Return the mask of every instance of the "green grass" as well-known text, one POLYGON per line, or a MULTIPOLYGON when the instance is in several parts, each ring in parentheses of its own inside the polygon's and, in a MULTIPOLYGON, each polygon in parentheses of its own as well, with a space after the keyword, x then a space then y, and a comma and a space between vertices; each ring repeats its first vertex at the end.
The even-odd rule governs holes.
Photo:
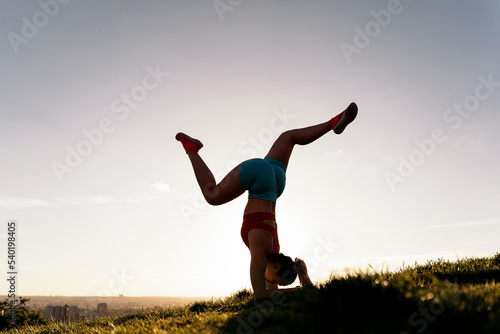
POLYGON ((453 262, 441 260, 402 269, 396 272, 384 273, 357 273, 344 277, 333 277, 327 282, 318 286, 313 286, 269 300, 256 301, 250 291, 243 290, 225 299, 197 302, 184 307, 168 308, 157 311, 147 311, 103 318, 71 324, 52 323, 48 325, 28 326, 12 329, 6 333, 217 333, 428 333, 500 333, 500 282, 500 259, 500 253, 488 258, 464 259, 453 262))

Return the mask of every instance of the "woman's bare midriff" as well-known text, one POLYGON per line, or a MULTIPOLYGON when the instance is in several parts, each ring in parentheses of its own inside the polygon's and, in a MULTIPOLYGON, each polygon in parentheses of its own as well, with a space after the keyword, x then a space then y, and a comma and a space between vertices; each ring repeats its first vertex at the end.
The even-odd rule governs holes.
MULTIPOLYGON (((246 214, 258 212, 266 212, 275 213, 275 208, 276 204, 273 202, 264 200, 249 198, 248 201, 244 211, 244 214, 246 214)), ((277 225, 275 221, 271 220, 264 220, 263 222, 267 225, 268 225, 276 229, 277 229, 277 225)))

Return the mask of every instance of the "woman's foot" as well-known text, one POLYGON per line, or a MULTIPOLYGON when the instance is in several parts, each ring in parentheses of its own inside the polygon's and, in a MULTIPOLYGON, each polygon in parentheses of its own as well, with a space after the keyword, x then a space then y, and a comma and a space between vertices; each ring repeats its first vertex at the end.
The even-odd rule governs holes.
POLYGON ((187 154, 189 152, 193 152, 197 153, 203 146, 203 144, 199 140, 192 138, 189 136, 181 132, 179 132, 175 137, 175 139, 181 142, 187 154))
POLYGON ((348 124, 349 124, 356 118, 358 111, 357 105, 353 102, 347 107, 345 111, 336 116, 330 120, 329 124, 333 131, 337 134, 341 134, 344 130, 348 124))

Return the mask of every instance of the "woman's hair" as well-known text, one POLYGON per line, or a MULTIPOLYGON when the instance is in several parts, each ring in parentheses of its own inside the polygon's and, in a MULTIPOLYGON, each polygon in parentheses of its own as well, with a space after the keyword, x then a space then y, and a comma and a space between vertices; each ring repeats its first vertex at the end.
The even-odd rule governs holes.
POLYGON ((280 264, 280 268, 277 274, 283 281, 284 285, 288 285, 293 283, 296 279, 297 275, 297 271, 295 266, 295 262, 289 257, 281 253, 275 253, 271 258, 272 261, 280 264))

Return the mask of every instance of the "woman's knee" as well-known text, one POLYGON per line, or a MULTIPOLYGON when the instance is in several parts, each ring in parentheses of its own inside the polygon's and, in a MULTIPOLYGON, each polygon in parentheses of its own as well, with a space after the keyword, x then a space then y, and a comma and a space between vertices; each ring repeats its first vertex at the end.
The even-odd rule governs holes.
POLYGON ((203 193, 204 197, 208 204, 213 205, 211 206, 216 206, 224 204, 230 201, 236 197, 240 195, 238 194, 233 194, 232 192, 226 191, 229 189, 223 189, 225 188, 217 184, 217 186, 209 190, 203 191, 203 193))
POLYGON ((202 191, 204 197, 208 204, 213 205, 218 205, 222 204, 219 198, 219 194, 220 192, 217 186, 215 187, 205 187, 202 191))
POLYGON ((207 202, 211 205, 220 205, 228 202, 244 193, 245 190, 242 185, 239 176, 239 164, 225 176, 223 180, 214 186, 208 186, 202 189, 203 194, 207 202))
POLYGON ((288 130, 280 134, 277 140, 278 141, 285 144, 290 145, 294 145, 295 143, 294 130, 288 130))
POLYGON ((205 198, 207 201, 207 203, 213 206, 218 206, 223 204, 226 202, 217 199, 213 199, 213 198, 210 199, 206 197, 205 198))

